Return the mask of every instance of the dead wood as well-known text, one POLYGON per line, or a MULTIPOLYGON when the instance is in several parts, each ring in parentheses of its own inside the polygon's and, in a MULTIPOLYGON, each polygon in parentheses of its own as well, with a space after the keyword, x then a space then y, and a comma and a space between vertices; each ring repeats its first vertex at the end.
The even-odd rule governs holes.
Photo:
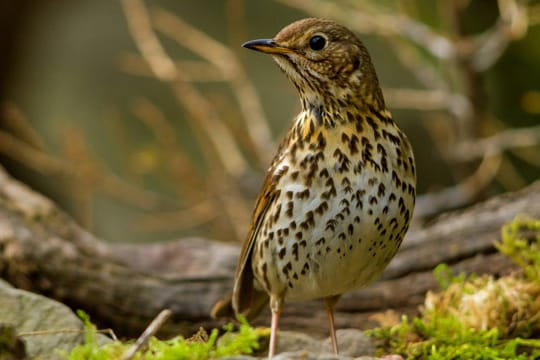
MULTIPOLYGON (((80 227, 53 203, 12 178, 0 167, 0 276, 15 286, 43 294, 90 313, 93 319, 103 326, 111 327, 120 334, 133 335, 140 333, 161 310, 167 308, 172 311, 172 318, 162 329, 164 334, 180 333, 187 334, 195 331, 201 326, 208 328, 220 325, 208 315, 212 305, 230 291, 239 247, 202 239, 190 238, 171 242, 148 245, 110 245, 98 239, 80 227)), ((499 236, 501 225, 521 213, 540 218, 540 181, 520 191, 500 196, 462 211, 449 213, 410 231, 400 251, 380 280, 371 286, 345 295, 338 305, 337 326, 366 328, 373 325, 370 314, 390 309, 412 313, 422 301, 426 291, 437 287, 430 271, 439 263, 446 262, 459 271, 480 273, 503 274, 513 269, 511 262, 494 250, 493 243, 499 236)), ((280 327, 284 329, 295 329, 317 334, 325 334, 327 328, 324 308, 318 300, 305 303, 287 303, 280 327)), ((257 324, 268 324, 268 312, 257 320, 257 324)))

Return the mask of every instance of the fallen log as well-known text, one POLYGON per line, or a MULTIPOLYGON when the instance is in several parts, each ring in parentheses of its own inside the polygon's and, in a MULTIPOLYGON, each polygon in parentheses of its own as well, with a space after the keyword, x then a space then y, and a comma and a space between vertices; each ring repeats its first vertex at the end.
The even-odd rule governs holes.
MULTIPOLYGON (((12 178, 0 167, 0 277, 17 287, 43 294, 60 301, 76 309, 84 309, 101 326, 111 327, 119 334, 132 336, 140 333, 161 309, 168 308, 172 311, 172 318, 162 329, 162 334, 189 334, 201 327, 210 328, 222 324, 209 316, 212 305, 231 291, 239 246, 197 238, 188 238, 170 242, 147 245, 122 244, 113 246, 102 241, 80 227, 51 201, 12 178)), ((495 251, 492 243, 499 237, 500 227, 520 213, 540 218, 540 181, 520 191, 495 197, 490 200, 461 211, 446 214, 428 223, 411 229, 401 249, 379 281, 369 287, 346 294, 338 304, 336 317, 337 327, 367 328, 374 325, 371 314, 390 309, 400 312, 414 312, 422 302, 425 292, 437 287, 431 271, 438 263, 445 262, 458 271, 497 274, 504 274, 514 269, 510 260, 495 251)), ((327 334, 325 309, 318 300, 305 303, 286 303, 280 328, 303 331, 313 334, 327 334)), ((266 311, 255 323, 269 325, 269 315, 266 311)))

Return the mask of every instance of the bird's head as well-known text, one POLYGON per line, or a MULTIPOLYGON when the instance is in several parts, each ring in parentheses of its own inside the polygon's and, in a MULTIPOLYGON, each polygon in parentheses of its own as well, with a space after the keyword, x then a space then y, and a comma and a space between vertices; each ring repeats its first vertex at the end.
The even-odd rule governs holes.
POLYGON ((383 108, 384 103, 375 72, 369 54, 360 40, 348 29, 330 20, 311 18, 307 18, 293 23, 285 27, 272 39, 261 39, 249 41, 243 44, 244 47, 272 55, 280 67, 287 75, 299 91, 304 107, 329 105, 329 101, 337 102, 338 105, 345 106, 356 103, 360 106, 364 103, 383 108))

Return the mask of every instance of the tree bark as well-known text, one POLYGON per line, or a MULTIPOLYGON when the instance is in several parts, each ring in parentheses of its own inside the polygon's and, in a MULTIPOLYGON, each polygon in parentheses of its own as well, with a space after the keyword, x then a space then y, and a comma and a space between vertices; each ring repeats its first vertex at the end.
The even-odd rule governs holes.
MULTIPOLYGON (((84 230, 49 200, 16 181, 0 168, 0 276, 15 286, 43 294, 63 302, 75 309, 84 309, 101 326, 111 327, 119 334, 132 336, 140 333, 160 310, 168 307, 173 313, 172 319, 162 328, 162 335, 177 334, 189 334, 201 327, 209 328, 219 326, 222 322, 211 319, 209 313, 214 303, 231 291, 239 246, 192 238, 149 245, 109 245, 84 230)), ((520 191, 500 196, 462 211, 446 214, 429 223, 411 229, 398 253, 379 281, 367 288, 351 292, 343 296, 337 307, 336 323, 339 328, 351 327, 366 328, 376 325, 369 315, 389 309, 407 313, 414 312, 421 303, 427 290, 437 288, 431 272, 436 265, 442 262, 448 263, 457 271, 497 274, 504 274, 514 268, 510 260, 494 250, 493 243, 499 236, 501 225, 522 213, 540 218, 540 181, 520 191)), ((284 329, 300 330, 313 334, 327 334, 325 309, 320 301, 311 301, 302 303, 286 303, 280 326, 284 329)), ((269 317, 266 311, 255 323, 269 325, 269 317)))

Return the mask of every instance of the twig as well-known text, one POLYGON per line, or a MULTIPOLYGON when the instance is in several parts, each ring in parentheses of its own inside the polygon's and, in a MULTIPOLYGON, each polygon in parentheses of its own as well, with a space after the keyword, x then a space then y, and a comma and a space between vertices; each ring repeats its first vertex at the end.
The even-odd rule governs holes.
MULTIPOLYGON (((198 82, 222 82, 231 80, 229 74, 225 74, 219 69, 205 61, 200 61, 180 60, 174 62, 176 68, 183 68, 183 81, 198 82)), ((139 55, 129 53, 125 53, 119 57, 118 62, 121 70, 128 74, 138 76, 155 78, 155 75, 146 61, 139 55)))
POLYGON ((502 160, 502 156, 492 156, 484 158, 473 174, 469 176, 459 183, 455 185, 434 193, 430 193, 419 196, 416 203, 414 214, 415 217, 422 217, 435 215, 443 211, 463 206, 471 202, 477 194, 489 184, 495 176, 500 167, 502 160))
POLYGON ((395 88, 386 88, 384 91, 385 97, 390 105, 395 108, 410 109, 416 109, 421 111, 440 110, 445 110, 457 117, 461 117, 470 112, 470 104, 466 98, 460 94, 453 94, 443 90, 427 90, 417 89, 395 88))
MULTIPOLYGON (((57 330, 42 330, 28 331, 18 332, 18 336, 24 337, 37 336, 42 336, 60 334, 79 334, 86 333, 86 330, 76 329, 59 329, 57 330)), ((118 339, 116 335, 112 329, 108 328, 109 329, 100 329, 96 330, 96 333, 100 333, 109 335, 113 341, 117 341, 118 339)))
MULTIPOLYGON (((66 176, 75 179, 81 183, 89 181, 90 177, 88 173, 81 171, 81 164, 71 163, 36 149, 32 147, 24 142, 5 132, 0 130, 0 153, 23 164, 27 167, 41 174, 66 176)), ((93 186, 113 198, 117 198, 128 204, 131 204, 144 209, 153 209, 166 202, 164 199, 157 195, 143 190, 101 169, 98 171, 94 171, 91 177, 93 186)))
POLYGON ((502 162, 500 168, 496 177, 496 179, 505 189, 505 191, 514 191, 521 188, 526 187, 527 183, 516 167, 508 157, 502 157, 502 162))
POLYGON ((130 32, 137 47, 157 78, 166 83, 170 84, 176 98, 195 120, 193 125, 202 127, 215 148, 215 155, 219 158, 229 174, 235 177, 240 177, 246 170, 248 166, 236 144, 233 136, 211 104, 197 89, 187 82, 181 81, 183 76, 179 69, 175 67, 174 62, 168 57, 152 29, 149 15, 142 0, 121 0, 126 16, 130 32))
POLYGON ((41 150, 45 150, 46 148, 45 142, 39 133, 33 128, 31 124, 23 113, 20 108, 10 101, 5 102, 0 104, 0 121, 4 130, 10 130, 17 135, 17 137, 23 140, 35 148, 41 150))
POLYGON ((510 148, 540 146, 540 125, 537 126, 505 130, 489 137, 467 141, 453 145, 449 156, 455 160, 468 161, 475 158, 496 155, 510 148))
POLYGON ((354 8, 346 8, 332 1, 322 0, 276 0, 291 7, 303 10, 316 16, 323 17, 339 18, 351 28, 361 33, 375 33, 382 36, 393 36, 406 37, 411 41, 419 45, 435 57, 439 59, 448 60, 456 56, 456 50, 453 44, 445 37, 432 31, 427 26, 401 14, 395 14, 386 12, 381 8, 376 12, 360 11, 354 8))
POLYGON ((525 1, 507 0, 498 0, 498 4, 500 15, 499 19, 493 27, 480 35, 476 36, 471 47, 472 54, 463 54, 471 59, 471 63, 476 71, 481 72, 490 68, 500 57, 511 41, 521 38, 525 35, 529 26, 527 7, 525 1))
POLYGON ((199 202, 193 206, 188 208, 170 212, 155 212, 150 215, 142 215, 135 223, 136 228, 141 229, 146 231, 151 230, 169 231, 172 230, 184 229, 188 227, 192 227, 209 222, 217 217, 219 213, 215 199, 208 199, 199 202))
POLYGON ((220 69, 224 76, 230 79, 229 83, 242 112, 246 128, 254 146, 255 153, 262 164, 266 164, 269 160, 268 153, 274 147, 270 129, 254 86, 249 80, 241 64, 233 52, 229 48, 188 24, 180 18, 163 9, 157 8, 152 11, 152 19, 154 20, 156 29, 183 46, 189 49, 220 69))
POLYGON ((168 309, 163 309, 158 315, 150 324, 143 333, 131 347, 122 357, 122 360, 131 360, 135 355, 142 347, 147 346, 148 341, 150 337, 154 335, 159 329, 168 319, 173 313, 168 309))
POLYGON ((161 154, 165 158, 167 166, 167 170, 174 178, 174 182, 181 185, 175 188, 183 190, 182 194, 191 201, 196 202, 200 201, 201 195, 206 193, 205 185, 200 175, 200 169, 197 169, 178 143, 173 126, 169 123, 161 110, 145 98, 136 98, 132 105, 132 110, 137 117, 142 121, 153 134, 156 140, 162 149, 161 154))

